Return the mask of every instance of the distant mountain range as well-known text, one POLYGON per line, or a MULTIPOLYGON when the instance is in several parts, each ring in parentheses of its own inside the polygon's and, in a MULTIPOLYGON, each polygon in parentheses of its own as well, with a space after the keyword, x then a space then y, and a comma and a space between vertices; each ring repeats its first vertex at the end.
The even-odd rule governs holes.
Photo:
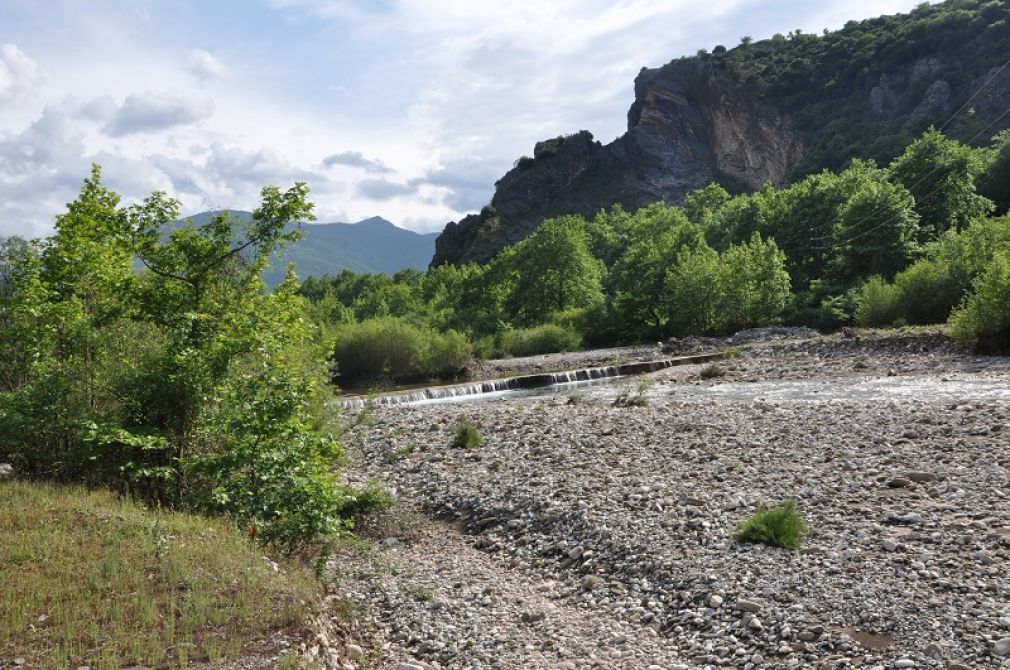
MULTIPOLYGON (((334 275, 345 269, 354 271, 393 274, 399 270, 411 268, 425 270, 434 252, 434 242, 438 233, 421 234, 398 227, 382 217, 372 217, 355 223, 301 223, 305 236, 279 258, 275 258, 264 277, 272 287, 283 279, 288 264, 293 262, 301 278, 326 274, 334 275)), ((206 223, 220 211, 208 211, 189 217, 197 226, 206 223)), ((232 215, 246 220, 252 215, 247 211, 228 210, 232 215)))

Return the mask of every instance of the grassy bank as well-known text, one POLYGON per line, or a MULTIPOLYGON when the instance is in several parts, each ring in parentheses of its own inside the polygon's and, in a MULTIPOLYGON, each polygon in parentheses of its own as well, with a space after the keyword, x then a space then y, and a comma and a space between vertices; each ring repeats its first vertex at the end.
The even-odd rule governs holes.
POLYGON ((276 630, 297 627, 314 605, 317 584, 309 571, 268 561, 262 550, 227 523, 184 514, 154 511, 118 498, 112 493, 14 481, 0 484, 0 638, 0 663, 23 657, 31 667, 60 668, 88 665, 95 670, 138 664, 153 667, 181 667, 193 660, 217 661, 238 655, 246 645, 276 630))

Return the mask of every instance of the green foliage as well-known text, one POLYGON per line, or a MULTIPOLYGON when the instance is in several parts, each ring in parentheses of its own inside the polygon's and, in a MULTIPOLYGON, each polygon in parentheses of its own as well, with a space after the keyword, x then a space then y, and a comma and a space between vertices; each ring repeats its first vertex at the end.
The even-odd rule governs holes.
POLYGON ((973 284, 973 291, 950 317, 951 333, 959 340, 981 351, 988 352, 1003 352, 1010 351, 1010 250, 1004 250, 995 254, 991 261, 973 284))
POLYGON ((900 294, 901 305, 900 312, 905 321, 911 324, 925 324, 942 323, 946 321, 953 307, 957 305, 963 293, 963 288, 953 275, 949 264, 940 260, 924 259, 915 263, 895 276, 894 283, 900 294))
POLYGON ((902 294, 899 288, 878 275, 874 275, 867 280, 861 290, 855 315, 857 325, 873 327, 891 325, 902 315, 902 294))
POLYGON ((305 319, 305 305, 292 278, 268 294, 260 277, 272 253, 299 237, 289 222, 312 218, 305 185, 297 184, 288 191, 265 187, 261 205, 247 221, 239 222, 222 213, 199 226, 190 223, 166 232, 166 224, 177 219, 177 203, 158 192, 133 207, 120 208, 118 196, 103 186, 97 165, 76 199, 57 220, 56 234, 38 244, 38 256, 19 259, 15 292, 4 300, 1 342, 17 337, 15 360, 31 361, 24 367, 5 365, 4 376, 18 379, 0 390, 0 442, 27 474, 116 486, 146 500, 228 515, 266 541, 292 548, 338 531, 343 524, 338 512, 344 495, 332 472, 340 451, 320 411, 327 393, 326 369, 318 331, 305 319), (139 274, 133 269, 137 257, 145 268, 139 274))
POLYGON ((332 359, 341 383, 353 383, 365 380, 406 380, 457 376, 471 357, 471 347, 465 336, 455 331, 440 333, 430 327, 414 325, 402 319, 391 317, 382 317, 338 326, 334 332, 335 342, 332 359))
POLYGON ((735 539, 740 542, 759 543, 786 549, 798 549, 802 540, 812 531, 797 510, 795 501, 790 499, 775 507, 760 506, 754 514, 739 525, 735 534, 735 539))
POLYGON ((499 353, 505 356, 529 356, 550 353, 572 351, 578 350, 581 345, 581 338, 576 331, 554 324, 546 324, 538 327, 512 329, 503 331, 500 335, 497 349, 499 353))
POLYGON ((869 275, 878 274, 891 279, 897 271, 907 266, 917 252, 918 216, 914 209, 914 199, 904 188, 884 182, 868 184, 852 195, 840 209, 833 233, 834 257, 831 261, 831 277, 837 281, 847 283, 869 275))
POLYGON ((920 243, 934 238, 950 229, 961 230, 971 221, 992 211, 994 203, 976 192, 975 181, 984 168, 981 154, 931 128, 927 132, 909 145, 890 167, 894 179, 905 187, 915 197, 915 208, 921 219, 922 231, 919 236, 920 243))
POLYGON ((764 241, 756 232, 748 243, 732 246, 721 254, 706 246, 682 254, 667 275, 667 300, 672 312, 669 323, 674 334, 708 333, 719 334, 748 327, 774 323, 785 309, 790 296, 790 279, 785 267, 785 257, 772 240, 764 241))
POLYGON ((479 432, 478 426, 469 416, 461 415, 455 423, 453 430, 453 438, 451 444, 452 447, 466 450, 473 450, 478 448, 483 444, 483 440, 479 432))
POLYGON ((576 215, 545 220, 533 234, 513 247, 510 254, 494 262, 508 262, 508 272, 512 277, 512 285, 505 302, 507 311, 514 321, 522 326, 544 322, 552 312, 589 306, 602 300, 601 283, 603 267, 589 252, 589 237, 585 220, 576 215))
POLYGON ((978 190, 980 195, 987 198, 995 203, 996 213, 1005 214, 1010 210, 1010 130, 1005 130, 993 138, 991 146, 985 157, 985 167, 978 179, 978 190))

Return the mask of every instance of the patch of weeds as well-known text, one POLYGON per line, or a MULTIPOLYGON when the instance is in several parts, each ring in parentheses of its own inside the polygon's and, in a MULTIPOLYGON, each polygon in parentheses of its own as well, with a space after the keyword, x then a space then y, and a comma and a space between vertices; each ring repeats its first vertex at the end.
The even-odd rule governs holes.
POLYGON ((739 525, 735 534, 735 539, 740 542, 760 543, 786 549, 798 549, 801 541, 811 533, 811 529, 799 513, 794 500, 790 499, 775 507, 760 506, 754 514, 739 525))
POLYGON ((742 350, 738 347, 732 346, 725 349, 722 354, 722 358, 727 360, 741 357, 743 354, 742 350))
POLYGON ((352 489, 348 491, 340 511, 341 517, 349 519, 357 525, 364 517, 389 509, 395 502, 394 498, 378 484, 373 482, 363 489, 357 490, 352 489))
POLYGON ((351 427, 366 426, 373 426, 377 424, 377 419, 374 415, 376 406, 374 399, 369 398, 365 403, 361 410, 358 411, 353 420, 351 427))
POLYGON ((647 406, 651 403, 646 394, 652 385, 652 381, 647 380, 640 381, 635 392, 625 392, 618 396, 611 405, 615 407, 642 407, 647 406))
POLYGON ((418 602, 430 602, 434 600, 434 591, 429 587, 417 584, 408 584, 403 587, 403 592, 418 602))
POLYGON ((711 379, 721 377, 726 374, 726 370, 716 364, 712 364, 702 369, 699 376, 703 379, 711 379))
POLYGON ((475 422, 467 416, 463 415, 458 418, 455 424, 453 438, 451 445, 453 447, 468 450, 478 449, 483 443, 477 426, 475 422))
POLYGON ((393 463, 400 460, 413 453, 417 448, 417 443, 411 443, 402 447, 385 452, 384 456, 384 460, 389 463, 393 463))

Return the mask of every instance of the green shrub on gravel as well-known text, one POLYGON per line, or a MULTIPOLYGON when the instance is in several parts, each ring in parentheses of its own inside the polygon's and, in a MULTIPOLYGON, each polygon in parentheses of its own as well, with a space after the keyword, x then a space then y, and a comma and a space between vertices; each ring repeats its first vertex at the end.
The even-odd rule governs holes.
POLYGON ((706 367, 701 370, 700 375, 701 379, 711 379, 721 377, 726 374, 726 370, 720 366, 714 364, 706 367))
POLYGON ((882 277, 875 275, 868 279, 861 289, 855 314, 855 319, 858 325, 866 327, 885 326, 892 324, 902 315, 902 294, 900 289, 893 284, 889 283, 882 277))
POLYGON ((470 359, 471 347, 464 335, 451 330, 441 334, 428 326, 418 326, 399 318, 383 317, 340 326, 336 330, 333 357, 341 383, 353 383, 365 380, 390 379, 406 380, 438 377, 450 378, 459 373, 470 359))
POLYGON ((527 356, 559 352, 576 351, 582 346, 581 336, 575 331, 555 324, 547 324, 538 327, 507 330, 501 334, 499 348, 502 354, 506 356, 527 356))
POLYGON ((740 542, 760 543, 787 549, 798 549, 802 539, 810 534, 811 530, 797 510, 795 501, 790 499, 775 507, 769 508, 762 505, 754 514, 739 525, 734 538, 740 542))
POLYGON ((479 448, 483 442, 476 424, 468 416, 460 416, 455 423, 453 440, 451 444, 454 448, 458 448, 470 450, 479 448))

